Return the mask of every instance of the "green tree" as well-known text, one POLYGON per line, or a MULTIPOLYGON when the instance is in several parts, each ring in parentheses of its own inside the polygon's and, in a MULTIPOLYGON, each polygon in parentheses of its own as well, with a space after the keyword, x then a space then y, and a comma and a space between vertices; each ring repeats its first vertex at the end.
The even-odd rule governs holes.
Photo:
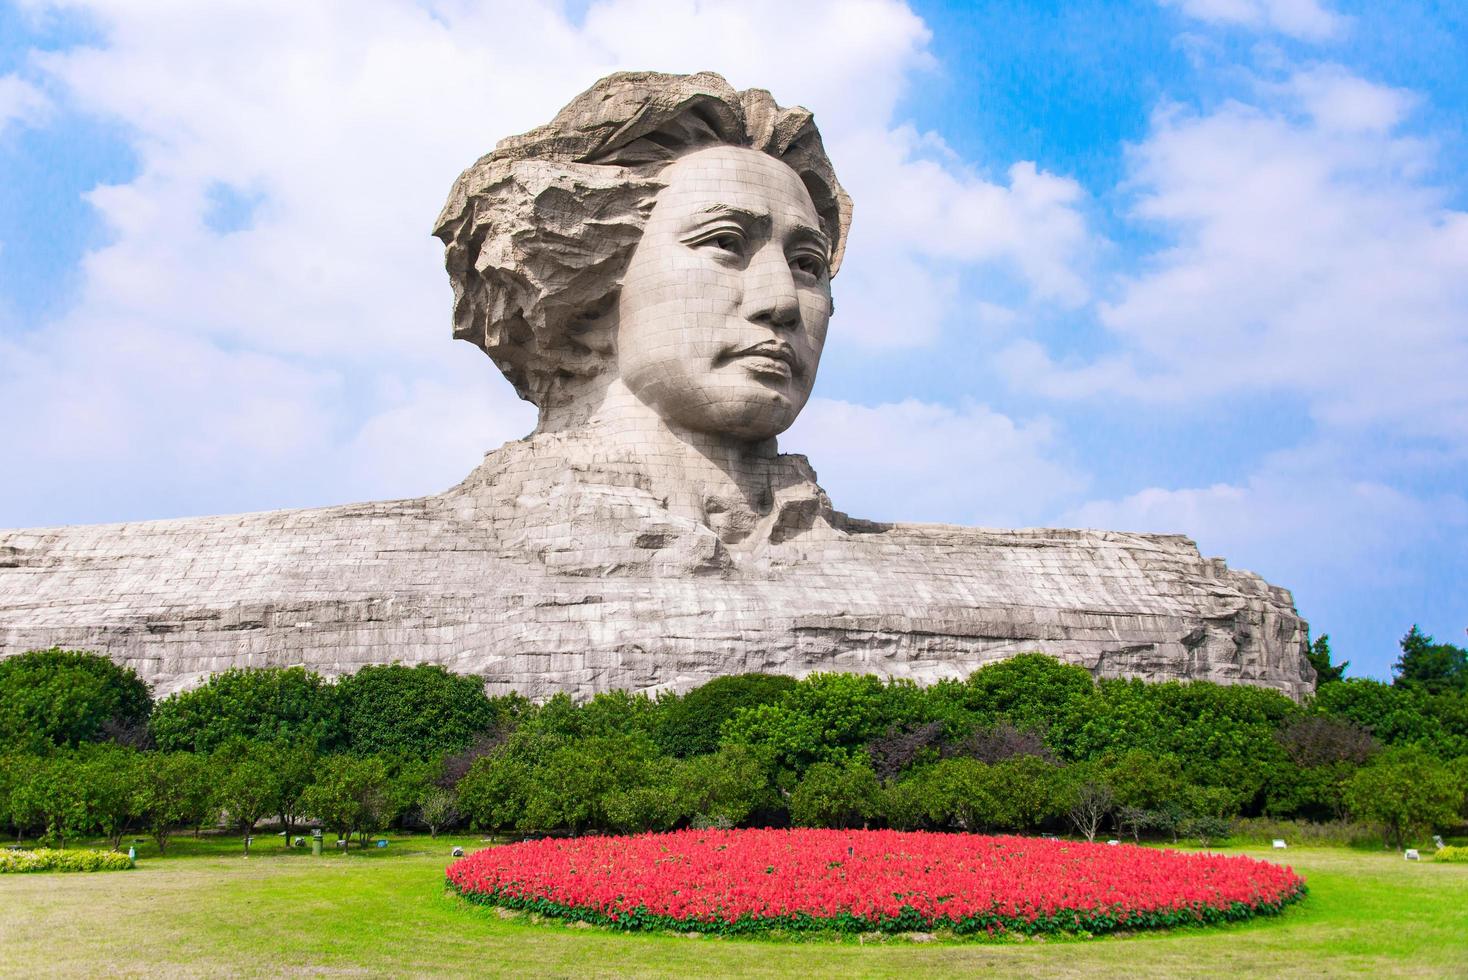
POLYGON ((883 785, 877 803, 879 816, 891 828, 904 831, 917 830, 926 824, 928 817, 928 802, 925 782, 920 778, 910 777, 883 785))
POLYGON ((210 761, 215 805, 224 812, 229 822, 241 835, 247 857, 254 829, 260 820, 278 810, 281 790, 281 773, 277 770, 271 747, 238 740, 226 744, 214 753, 210 761))
POLYGON ((1461 756, 1448 762, 1448 767, 1460 789, 1459 815, 1463 821, 1468 822, 1468 756, 1461 756))
POLYGON ((1354 774, 1380 750, 1380 744, 1366 729, 1347 718, 1310 713, 1293 719, 1276 734, 1289 759, 1271 769, 1266 790, 1265 812, 1271 815, 1319 820, 1345 819, 1347 815, 1344 793, 1345 787, 1354 774))
POLYGON ((172 695, 155 705, 150 727, 159 748, 165 751, 191 751, 209 754, 234 740, 258 743, 280 742, 324 752, 340 740, 340 714, 335 688, 318 675, 301 667, 233 669, 210 677, 203 686, 172 695))
POLYGON ((302 806, 304 810, 318 818, 327 829, 336 833, 339 839, 349 842, 354 835, 358 836, 361 846, 365 847, 368 836, 388 823, 395 814, 391 810, 389 787, 389 768, 382 758, 374 756, 359 757, 346 755, 334 755, 324 759, 318 768, 315 779, 303 795, 302 806))
POLYGON ((1186 784, 1177 758, 1170 755, 1157 756, 1141 750, 1133 750, 1103 757, 1099 765, 1101 777, 1111 788, 1119 806, 1148 810, 1159 809, 1168 803, 1179 799, 1184 793, 1186 784))
POLYGON ((55 746, 72 746, 101 739, 114 732, 124 732, 145 725, 152 707, 148 687, 131 668, 123 667, 98 654, 50 648, 0 660, 0 747, 41 753, 55 746))
POLYGON ((19 754, 8 754, 0 751, 0 827, 16 827, 11 804, 12 795, 24 769, 23 757, 19 754))
POLYGON ((293 831, 304 814, 303 797, 314 779, 318 756, 309 744, 292 744, 281 741, 260 744, 256 750, 262 762, 272 768, 275 773, 273 787, 275 791, 273 812, 280 820, 284 834, 284 845, 289 848, 293 831))
MULTIPOLYGON (((644 735, 594 736, 562 744, 550 750, 531 771, 525 790, 524 810, 516 829, 527 831, 569 830, 572 834, 612 828, 612 820, 607 808, 610 797, 650 783, 650 769, 657 751, 644 735)), ((619 811, 618 818, 623 819, 626 811, 619 811)))
POLYGON ((691 690, 681 697, 668 697, 658 703, 659 715, 656 738, 664 753, 679 757, 688 757, 712 753, 717 750, 724 724, 739 710, 778 702, 797 685, 794 678, 758 673, 719 677, 691 690))
POLYGON ((136 804, 146 830, 158 845, 160 854, 164 853, 174 831, 181 827, 198 827, 215 819, 218 814, 213 802, 215 795, 210 780, 209 759, 193 753, 155 753, 146 754, 141 760, 136 804))
POLYGON ((419 807, 420 802, 428 791, 438 785, 442 772, 442 757, 423 757, 407 754, 390 753, 379 755, 388 770, 387 803, 391 814, 388 823, 404 818, 419 807))
POLYGON ((1400 642, 1401 655, 1393 667, 1394 683, 1419 688, 1430 694, 1440 694, 1446 692, 1468 692, 1468 650, 1451 644, 1436 643, 1431 636, 1425 634, 1414 624, 1400 642))
POLYGON ((1449 714, 1437 700, 1456 700, 1456 696, 1446 695, 1435 698, 1417 686, 1409 684, 1388 684, 1364 678, 1350 678, 1321 688, 1310 701, 1309 709, 1312 713, 1345 719, 1367 730, 1383 745, 1391 747, 1417 746, 1437 756, 1447 758, 1468 753, 1468 738, 1444 727, 1443 718, 1449 714))
POLYGON ((933 825, 971 832, 1004 827, 1009 819, 1009 814, 999 796, 1001 789, 993 767, 970 758, 952 758, 943 760, 914 776, 926 805, 928 819, 933 825))
POLYGON ((473 828, 484 830, 508 830, 522 823, 534 769, 532 760, 507 743, 476 759, 456 785, 460 809, 473 828))
POLYGON ((861 825, 879 814, 880 787, 875 774, 863 757, 853 757, 840 764, 818 763, 808 769, 790 796, 791 819, 797 826, 843 828, 861 825))
POLYGON ((654 770, 651 778, 641 784, 610 789, 602 796, 601 805, 608 828, 621 833, 636 833, 648 831, 663 831, 670 828, 679 820, 681 807, 677 785, 669 778, 670 773, 654 770))
POLYGON ((1349 661, 1344 661, 1339 664, 1333 664, 1328 634, 1323 634, 1307 646, 1306 657, 1316 673, 1316 688, 1343 680, 1345 672, 1349 665, 1349 661))
POLYGON ((78 749, 72 757, 77 768, 76 776, 83 793, 87 828, 99 831, 108 841, 113 850, 118 850, 123 836, 130 825, 141 816, 139 805, 139 792, 142 781, 141 755, 135 751, 115 745, 97 745, 78 749))
POLYGON ((1093 714, 1097 691, 1095 681, 1085 669, 1040 653, 1026 653, 985 666, 971 675, 967 682, 967 705, 979 726, 991 726, 997 722, 1006 721, 1020 731, 1041 731, 1052 750, 1067 758, 1074 758, 1079 748, 1072 737, 1093 714))
POLYGON ((39 830, 44 827, 39 787, 40 773, 49 763, 46 758, 26 753, 15 753, 0 758, 0 782, 3 786, 4 800, 4 818, 15 832, 17 839, 24 837, 28 831, 39 830))
POLYGON ((84 834, 93 828, 88 808, 87 790, 80 765, 73 751, 62 751, 47 757, 30 757, 23 773, 12 788, 11 799, 12 818, 19 826, 40 828, 43 841, 54 842, 64 850, 68 839, 84 834))
POLYGON ((679 816, 701 825, 731 827, 742 824, 759 810, 773 808, 776 794, 770 783, 769 773, 756 754, 746 746, 728 745, 715 752, 683 760, 673 767, 671 779, 677 791, 677 809, 679 816))
POLYGON ((439 665, 421 664, 411 667, 398 664, 365 666, 336 683, 347 749, 358 754, 398 753, 426 757, 459 751, 500 720, 499 706, 484 694, 483 681, 475 676, 453 674, 439 665))
POLYGON ((455 792, 433 784, 425 789, 417 802, 419 817, 429 829, 431 838, 436 838, 440 829, 457 819, 457 797, 455 792))
POLYGON ((1030 831, 1066 812, 1068 800, 1063 768, 1036 756, 1023 755, 1010 758, 997 763, 990 770, 994 796, 998 804, 1002 825, 1007 829, 1030 831))
POLYGON ((741 708, 724 724, 724 743, 749 745, 770 765, 799 774, 815 762, 843 762, 854 754, 865 755, 865 745, 893 726, 917 720, 902 716, 902 710, 914 703, 905 687, 885 685, 872 675, 817 673, 800 680, 779 702, 741 708))
POLYGON ((1463 790, 1455 773, 1436 759, 1418 749, 1397 749, 1382 754, 1373 764, 1358 771, 1346 786, 1345 795, 1350 810, 1359 820, 1379 825, 1388 844, 1400 848, 1416 835, 1452 825, 1459 819, 1463 790))

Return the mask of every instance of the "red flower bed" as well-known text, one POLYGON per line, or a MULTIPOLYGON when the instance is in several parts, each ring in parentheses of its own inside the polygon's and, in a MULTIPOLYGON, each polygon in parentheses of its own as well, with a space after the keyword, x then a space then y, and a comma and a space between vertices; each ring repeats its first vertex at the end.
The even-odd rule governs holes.
POLYGON ((470 900, 629 929, 673 928, 734 933, 774 928, 905 931, 949 928, 958 933, 1104 931, 1234 920, 1277 911, 1305 894, 1304 881, 1289 868, 1247 858, 1007 836, 809 829, 785 830, 685 831, 637 836, 542 840, 485 849, 455 862, 447 870, 449 885, 470 900))

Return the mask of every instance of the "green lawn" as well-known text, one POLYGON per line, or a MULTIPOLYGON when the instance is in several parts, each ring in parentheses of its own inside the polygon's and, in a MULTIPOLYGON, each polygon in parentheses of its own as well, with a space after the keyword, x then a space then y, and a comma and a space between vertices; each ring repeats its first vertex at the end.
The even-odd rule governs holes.
POLYGON ((1291 849, 1286 857, 1309 881, 1310 897, 1281 916, 1235 926, 1087 940, 941 943, 829 941, 787 942, 624 934, 514 917, 469 905, 444 892, 442 871, 452 843, 481 846, 470 838, 397 838, 389 849, 321 857, 282 849, 279 837, 263 837, 248 860, 239 855, 238 841, 179 841, 162 860, 151 844, 140 846, 137 870, 94 874, 0 875, 0 970, 7 975, 263 975, 317 973, 362 975, 531 974, 539 976, 692 975, 902 976, 993 974, 1023 976, 1345 975, 1350 974, 1468 976, 1468 865, 1407 863, 1399 855, 1336 849, 1291 849))

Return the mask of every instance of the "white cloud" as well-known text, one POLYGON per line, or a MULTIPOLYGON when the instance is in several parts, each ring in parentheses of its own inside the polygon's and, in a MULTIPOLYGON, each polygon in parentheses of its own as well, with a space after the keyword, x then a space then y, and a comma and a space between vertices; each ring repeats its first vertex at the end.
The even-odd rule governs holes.
POLYGON ((816 397, 781 443, 783 451, 807 453, 817 468, 820 480, 837 508, 858 517, 876 520, 905 520, 992 526, 1018 526, 1036 523, 1052 511, 1055 503, 1080 491, 1086 483, 1080 474, 1054 459, 1054 426, 1045 418, 1021 424, 981 404, 965 403, 956 408, 914 400, 870 406, 816 397))
POLYGON ((51 101, 39 87, 15 74, 0 75, 0 135, 12 126, 35 125, 46 119, 53 107, 51 101))
POLYGON ((1208 23, 1242 27, 1258 31, 1274 31, 1297 39, 1316 42, 1337 38, 1347 30, 1350 19, 1332 11, 1317 0, 1159 0, 1163 6, 1177 6, 1187 15, 1208 23))
POLYGON ((1173 242, 1150 257, 1101 311, 1101 321, 1118 342, 1116 351, 1087 363, 1067 354, 1058 362, 1034 341, 1018 342, 1005 352, 1004 362, 1022 384, 1058 398, 1119 394, 1142 400, 1197 403, 1225 395, 1272 390, 1304 397, 1314 418, 1334 428, 1376 428, 1468 446, 1468 330, 1468 214, 1445 206, 1445 194, 1426 180, 1436 163, 1433 145, 1398 132, 1413 100, 1405 93, 1366 82, 1335 67, 1300 73, 1260 95, 1263 106, 1232 102, 1206 115, 1170 107, 1157 112, 1150 136, 1132 151, 1130 165, 1136 217, 1163 228, 1173 242))
POLYGON ((1337 65, 1323 65, 1296 72, 1283 87, 1284 93, 1295 95, 1301 107, 1322 133, 1368 134, 1383 137, 1404 121, 1419 99, 1411 92, 1373 83, 1354 75, 1337 65))
POLYGON ((1422 615, 1421 603, 1444 585, 1423 555, 1451 554, 1468 533, 1468 500, 1462 494, 1411 492, 1372 474, 1370 453, 1392 454, 1382 447, 1358 447, 1359 456, 1338 444, 1317 443, 1268 457, 1251 476, 1236 482, 1175 489, 1150 487, 1118 499, 1091 501, 1064 514, 1061 521, 1074 526, 1185 534, 1197 541, 1204 555, 1224 555, 1232 567, 1254 570, 1273 582, 1293 588, 1303 615, 1322 618, 1317 627, 1330 630, 1330 619, 1346 619, 1360 610, 1400 602, 1402 587, 1413 588, 1405 616, 1422 615))
POLYGON ((29 67, 65 107, 119 125, 137 159, 137 177, 89 194, 109 233, 109 244, 86 255, 72 310, 6 338, 0 395, 52 421, 30 433, 0 432, 0 450, 12 466, 37 473, 46 487, 0 497, 0 524, 170 514, 170 493, 188 483, 190 511, 419 493, 468 468, 479 453, 527 426, 529 416, 481 353, 449 341, 449 295, 440 246, 427 232, 454 176, 501 137, 535 126, 602 74, 619 68, 712 69, 815 110, 839 169, 857 197, 857 229, 838 288, 836 330, 869 347, 931 341, 952 310, 958 274, 980 264, 1006 270, 1045 302, 1077 303, 1085 289, 1074 267, 1087 247, 1077 185, 1020 163, 1001 184, 988 181, 890 117, 912 77, 929 65, 927 28, 903 3, 892 0, 808 3, 793 17, 787 3, 609 0, 591 5, 579 26, 554 2, 400 4, 385 2, 207 4, 94 0, 74 4, 96 25, 98 41, 86 47, 30 54, 29 67), (101 458, 111 460, 111 494, 78 491, 101 458), (241 204, 225 226, 215 221, 221 198, 241 204), (900 196, 921 191, 920 209, 905 212, 900 196))

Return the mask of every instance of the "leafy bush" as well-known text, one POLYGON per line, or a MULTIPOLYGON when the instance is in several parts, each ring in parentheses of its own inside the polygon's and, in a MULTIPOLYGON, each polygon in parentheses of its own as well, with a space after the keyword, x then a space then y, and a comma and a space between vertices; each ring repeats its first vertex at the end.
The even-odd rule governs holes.
POLYGON ((1468 846, 1453 846, 1449 845, 1437 850, 1432 859, 1436 861, 1451 863, 1463 863, 1468 864, 1468 846))
POLYGON ((660 721, 656 737, 662 751, 679 758, 713 753, 718 747, 721 731, 726 721, 740 710, 778 702, 797 684, 793 678, 759 673, 751 673, 716 678, 679 697, 670 697, 660 704, 660 721))
POLYGON ((9 820, 19 830, 38 830, 43 840, 65 846, 67 839, 90 833, 101 833, 116 845, 126 826, 138 816, 137 797, 140 776, 137 752, 114 745, 85 745, 77 749, 59 750, 47 756, 21 756, 6 760, 9 820))
POLYGON ((203 686, 174 694, 156 705, 149 726, 160 750, 211 753, 231 742, 282 742, 323 751, 336 745, 341 739, 340 712, 335 689, 319 675, 300 667, 235 669, 211 676, 203 686))
POLYGON ((16 873, 49 871, 66 872, 86 872, 128 870, 134 866, 128 855, 112 851, 90 850, 65 850, 42 848, 33 850, 0 850, 0 873, 16 873))
POLYGON ((411 667, 393 664, 363 667, 336 684, 346 748, 359 755, 392 752, 428 757, 462 750, 499 721, 497 705, 485 695, 481 678, 454 674, 437 665, 421 664, 411 667))
POLYGON ((149 753, 141 760, 138 777, 137 804, 146 830, 158 845, 160 854, 165 853, 172 833, 178 827, 198 828, 218 818, 218 810, 214 802, 214 791, 210 781, 210 767, 208 758, 190 753, 149 753))
POLYGON ((353 835, 357 835, 363 848, 371 834, 384 827, 396 816, 390 796, 388 767, 381 758, 338 755, 326 758, 318 771, 315 781, 305 791, 302 802, 303 809, 318 818, 328 831, 334 831, 340 839, 349 841, 353 835))
POLYGON ((1026 653, 980 668, 965 682, 964 705, 971 713, 973 724, 986 727, 1003 721, 1021 731, 1048 733, 1050 747, 1065 757, 1073 757, 1076 750, 1072 735, 1079 732, 1085 719, 1094 716, 1098 690, 1094 680, 1086 669, 1037 653, 1026 653))
POLYGON ((100 654, 50 648, 0 660, 0 748, 40 753, 57 746, 72 746, 140 728, 147 722, 152 705, 148 687, 131 668, 121 667, 100 654))
POLYGON ((1346 799, 1352 813, 1359 819, 1379 826, 1389 846, 1402 847, 1415 835, 1427 833, 1457 823, 1463 791, 1454 772, 1435 759, 1417 749, 1397 749, 1383 754, 1374 764, 1358 771, 1346 786, 1346 799))
POLYGON ((873 675, 817 673, 800 680, 779 702, 741 708, 725 723, 724 743, 748 745, 775 766, 800 774, 817 762, 842 763, 851 755, 861 753, 869 742, 893 726, 911 721, 892 709, 902 707, 904 696, 891 697, 892 690, 902 691, 902 687, 886 685, 873 675))
POLYGON ((236 740, 223 745, 210 759, 211 781, 214 790, 213 803, 241 835, 247 856, 255 824, 279 808, 284 774, 279 767, 274 743, 262 744, 236 740))
POLYGON ((841 764, 819 763, 809 768, 792 794, 790 802, 791 819, 797 826, 845 828, 859 826, 876 815, 879 810, 880 787, 872 769, 862 759, 854 759, 841 764))
POLYGON ((1460 712, 1466 699, 1460 693, 1434 697, 1422 689, 1409 684, 1395 685, 1367 679, 1353 678, 1320 687, 1309 705, 1313 713, 1347 719, 1368 730, 1384 745, 1398 747, 1419 747, 1443 759, 1468 754, 1468 732, 1443 723, 1457 716, 1450 708, 1456 703, 1460 712))

